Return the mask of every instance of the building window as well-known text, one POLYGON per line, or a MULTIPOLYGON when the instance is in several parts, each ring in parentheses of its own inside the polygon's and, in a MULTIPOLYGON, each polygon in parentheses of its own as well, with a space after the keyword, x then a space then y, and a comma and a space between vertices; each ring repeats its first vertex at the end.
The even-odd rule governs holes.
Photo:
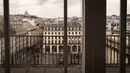
POLYGON ((110 29, 113 30, 113 28, 110 29))
POLYGON ((61 26, 60 29, 61 30, 63 30, 61 26))
POLYGON ((51 26, 50 29, 51 30, 52 30, 51 26))
POLYGON ((77 34, 77 32, 74 33, 77 34))
POLYGON ((50 37, 48 37, 48 43, 50 43, 50 37))
POLYGON ((69 30, 69 28, 66 29, 69 30))
POLYGON ((69 33, 70 35, 70 32, 69 33))
POLYGON ((52 29, 55 30, 55 27, 52 29))
POLYGON ((52 46, 52 52, 57 52, 57 46, 52 46))
POLYGON ((81 46, 78 46, 78 52, 81 52, 81 46))
POLYGON ((81 30, 81 28, 78 29, 81 30))
POLYGON ((62 40, 61 44, 63 44, 65 42, 62 40))
POLYGON ((59 30, 58 26, 57 29, 58 30, 59 30))
POLYGON ((49 27, 48 29, 49 31, 51 27, 49 27))
POLYGON ((64 48, 63 46, 59 46, 59 52, 63 52, 64 51, 63 47, 64 48))
POLYGON ((117 25, 118 26, 119 26, 118 22, 117 25))
POLYGON ((109 27, 106 27, 106 31, 108 28, 109 27))
POLYGON ((70 27, 67 29, 70 30, 70 27))
POLYGON ((80 31, 79 34, 81 34, 80 31))
POLYGON ((50 52, 50 46, 45 46, 45 52, 50 52))
POLYGON ((78 30, 79 30, 78 26, 77 29, 78 30))
POLYGON ((73 27, 72 30, 75 30, 75 27, 73 27))
POLYGON ((75 32, 72 32, 72 36, 74 33, 75 32))
POLYGON ((68 53, 72 52, 71 51, 71 49, 69 45, 68 47, 68 53))
POLYGON ((72 27, 70 27, 70 30, 72 30, 72 27))
POLYGON ((73 46, 72 49, 73 52, 77 52, 77 46, 73 46))
POLYGON ((48 30, 48 27, 46 27, 46 30, 48 30))

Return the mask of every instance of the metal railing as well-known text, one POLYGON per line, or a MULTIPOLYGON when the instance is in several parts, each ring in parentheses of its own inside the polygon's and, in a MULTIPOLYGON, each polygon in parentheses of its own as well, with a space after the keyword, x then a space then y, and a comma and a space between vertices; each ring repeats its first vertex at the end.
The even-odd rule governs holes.
MULTIPOLYGON (((119 46, 120 48, 120 39, 119 35, 107 35, 106 38, 106 64, 109 65, 119 65, 119 60, 120 50, 119 46)), ((130 42, 129 38, 130 36, 128 35, 125 37, 127 38, 126 43, 126 49, 125 47, 126 51, 126 64, 129 65, 130 63, 130 44, 129 46, 130 42)))
MULTIPOLYGON (((60 40, 64 37, 62 36, 11 36, 10 39, 10 47, 11 47, 10 51, 10 55, 11 59, 10 60, 10 64, 13 66, 26 66, 33 65, 50 66, 63 65, 64 63, 64 55, 63 40, 60 40)), ((68 36, 68 65, 81 65, 82 59, 82 47, 81 36, 68 36), (70 38, 74 38, 73 40, 70 38)), ((106 38, 106 65, 118 65, 119 63, 119 51, 120 53, 119 44, 119 35, 107 35, 106 38)), ((0 65, 4 65, 5 56, 4 55, 5 51, 4 46, 4 38, 2 35, 0 38, 0 65)), ((127 45, 126 52, 126 64, 130 64, 130 51, 129 39, 128 37, 130 36, 127 36, 127 42, 126 40, 127 45)))
MULTIPOLYGON (((11 66, 27 66, 32 65, 36 66, 34 65, 48 66, 59 65, 63 65, 64 63, 64 54, 63 56, 64 51, 63 44, 63 40, 61 41, 60 39, 64 37, 62 36, 57 36, 57 38, 56 38, 52 36, 10 36, 10 59, 11 57, 10 62, 11 66)), ((69 42, 68 40, 68 65, 80 65, 81 63, 81 56, 82 58, 81 54, 82 52, 81 45, 83 45, 79 41, 80 36, 77 36, 73 41, 71 40, 73 42, 69 42)), ((4 39, 2 35, 0 38, 0 65, 4 65, 5 56, 4 55, 5 51, 4 46, 4 39)), ((71 37, 73 36, 70 36, 67 38, 71 37)))

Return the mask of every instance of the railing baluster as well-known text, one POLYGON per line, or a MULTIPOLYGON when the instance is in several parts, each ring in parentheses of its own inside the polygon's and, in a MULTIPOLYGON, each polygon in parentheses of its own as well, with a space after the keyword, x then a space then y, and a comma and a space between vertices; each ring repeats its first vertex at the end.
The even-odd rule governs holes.
POLYGON ((118 35, 118 39, 117 37, 118 41, 118 46, 117 51, 118 49, 117 56, 117 64, 119 64, 119 53, 120 55, 119 51, 120 51, 119 45, 120 47, 119 42, 120 44, 119 39, 120 39, 118 35))
POLYGON ((1 55, 0 60, 0 65, 2 65, 2 38, 1 40, 2 36, 0 36, 0 57, 1 55))
POLYGON ((51 47, 49 46, 50 44, 50 35, 48 38, 49 42, 48 40, 49 52, 49 54, 48 52, 49 56, 49 65, 51 64, 51 60, 50 59, 51 58, 50 55, 51 57, 50 53, 51 47))
POLYGON ((58 64, 57 61, 58 61, 57 56, 58 58, 58 51, 59 53, 58 49, 57 38, 58 37, 55 37, 55 41, 54 39, 56 46, 56 55, 55 53, 56 59, 56 63, 54 64, 58 64))
POLYGON ((14 44, 15 48, 14 55, 14 66, 16 63, 16 48, 17 50, 16 43, 16 39, 15 41, 16 37, 14 37, 14 44))
MULTIPOLYGON (((37 60, 39 66, 40 62, 39 64, 40 58, 40 54, 41 42, 42 44, 41 40, 42 42, 41 38, 43 37, 39 36, 40 40, 40 43, 38 43, 38 49, 37 47, 38 52, 37 56, 38 54, 38 59, 37 57, 38 61, 37 60)), ((37 44, 37 38, 39 37, 35 37, 35 44, 37 44)))
POLYGON ((18 49, 17 54, 18 52, 18 66, 20 63, 20 52, 19 54, 20 48, 20 37, 18 35, 19 40, 18 43, 19 41, 18 49))
POLYGON ((77 38, 78 42, 78 64, 81 64, 79 63, 80 59, 79 61, 80 53, 80 46, 79 41, 79 37, 77 38))
POLYGON ((113 63, 115 64, 115 55, 116 49, 115 51, 116 47, 116 44, 115 46, 116 41, 115 37, 116 37, 115 35, 113 41, 114 39, 114 47, 113 52, 114 50, 113 60, 114 62, 113 63))
POLYGON ((18 49, 19 57, 19 66, 21 63, 21 37, 19 36, 20 41, 19 42, 19 51, 18 49))
POLYGON ((35 43, 35 37, 32 37, 31 35, 31 44, 33 55, 33 62, 34 60, 33 65, 36 65, 36 54, 37 54, 35 50, 36 50, 36 48, 33 44, 35 43))
POLYGON ((15 43, 16 44, 15 46, 16 46, 16 51, 15 51, 15 62, 17 66, 18 63, 17 62, 18 53, 17 52, 18 51, 18 41, 17 40, 19 40, 18 37, 15 38, 15 42, 17 42, 15 43), (17 44, 16 43, 17 43, 17 44))
MULTIPOLYGON (((75 48, 77 47, 74 46, 75 44, 73 46, 73 54, 74 66, 75 64, 75 48)), ((74 39, 73 42, 74 44, 74 39)))
POLYGON ((112 36, 110 36, 110 64, 112 64, 112 36))
POLYGON ((70 52, 71 60, 71 66, 73 63, 73 59, 72 58, 73 56, 72 51, 73 53, 72 48, 72 42, 71 44, 72 40, 70 36, 70 44, 71 54, 70 52))
MULTIPOLYGON (((42 56, 43 50, 43 33, 42 33, 40 46, 39 58, 42 58, 40 59, 39 60, 39 64, 43 64, 42 63, 43 54, 42 56)), ((42 30, 42 32, 43 32, 43 31, 42 30)))
POLYGON ((27 39, 28 37, 26 36, 24 41, 25 41, 25 50, 24 50, 24 54, 25 54, 25 60, 24 60, 24 64, 27 64, 28 65, 27 45, 28 46, 28 43, 27 43, 28 39, 27 39), (27 61, 25 62, 25 61, 27 61), (27 63, 26 63, 27 62, 27 63))
POLYGON ((109 47, 108 44, 109 46, 108 39, 109 41, 108 36, 106 36, 106 64, 108 64, 108 54, 109 56, 108 51, 109 48, 107 47, 109 47))
POLYGON ((20 36, 20 40, 21 38, 20 43, 20 65, 22 65, 22 56, 23 44, 23 38, 24 37, 20 36))
POLYGON ((16 46, 17 44, 16 53, 16 63, 18 66, 18 51, 19 41, 18 43, 19 39, 17 36, 17 39, 14 41, 17 41, 16 44, 17 42, 16 46))
POLYGON ((128 64, 130 67, 130 35, 128 35, 128 64))
MULTIPOLYGON (((43 37, 39 36, 40 38, 40 43, 38 45, 38 59, 37 57, 38 61, 37 61, 39 66, 40 62, 39 64, 40 55, 39 57, 40 53, 40 50, 41 46, 40 48, 42 39, 41 38, 43 37)), ((37 43, 36 39, 38 38, 36 36, 35 38, 35 42, 37 43)))
POLYGON ((24 43, 24 36, 22 36, 22 47, 21 52, 22 56, 21 54, 22 58, 21 62, 22 60, 22 65, 24 65, 24 61, 23 63, 24 57, 24 48, 25 50, 24 43))
POLYGON ((3 36, 0 36, 0 38, 1 44, 0 42, 1 45, 0 50, 1 48, 1 53, 0 51, 1 57, 1 65, 3 65, 3 60, 4 62, 3 57, 3 49, 4 51, 3 46, 4 42, 3 41, 3 36))
POLYGON ((14 52, 14 44, 13 35, 12 38, 12 49, 11 47, 12 51, 12 54, 11 52, 12 56, 12 65, 14 65, 14 62, 13 64, 14 60, 13 61, 14 57, 14 54, 13 56, 14 52))
POLYGON ((45 60, 44 58, 45 62, 46 65, 46 57, 47 47, 46 49, 47 45, 46 47, 47 43, 46 45, 47 41, 47 37, 45 37, 45 60))
POLYGON ((28 64, 29 66, 31 63, 30 59, 31 55, 31 52, 29 46, 30 48, 29 44, 30 46, 30 37, 28 35, 27 40, 27 52, 28 58, 27 56, 28 64))
POLYGON ((24 39, 26 39, 26 36, 22 38, 24 38, 23 41, 24 41, 23 48, 24 46, 23 53, 23 57, 24 55, 23 60, 23 65, 25 65, 25 64, 24 60, 26 59, 25 51, 26 53, 25 49, 26 51, 26 45, 27 47, 26 41, 28 41, 24 39))
POLYGON ((32 40, 31 42, 31 36, 29 36, 29 51, 31 52, 31 56, 29 58, 30 65, 33 65, 34 63, 34 59, 33 58, 34 56, 31 45, 32 40))

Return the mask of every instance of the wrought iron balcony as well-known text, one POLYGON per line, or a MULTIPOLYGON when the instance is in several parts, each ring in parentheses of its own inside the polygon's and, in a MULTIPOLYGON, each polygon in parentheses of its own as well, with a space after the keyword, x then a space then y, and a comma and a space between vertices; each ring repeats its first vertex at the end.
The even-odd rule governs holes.
MULTIPOLYGON (((35 65, 33 66, 37 65, 50 66, 54 66, 63 65, 64 59, 63 53, 64 51, 63 46, 63 42, 59 42, 61 41, 57 38, 55 40, 57 41, 53 41, 53 39, 49 39, 45 40, 47 39, 45 38, 49 36, 11 36, 10 39, 10 57, 11 55, 10 64, 13 66, 22 66, 35 65), (59 41, 56 40, 58 39, 59 41)), ((72 43, 69 43, 68 41, 69 46, 68 44, 68 64, 71 65, 80 65, 81 63, 81 56, 82 58, 81 52, 82 54, 81 50, 81 47, 82 43, 78 43, 78 41, 76 43, 76 41, 72 43)), ((4 65, 4 56, 5 58, 4 54, 5 52, 4 45, 4 39, 2 35, 0 38, 0 64, 3 65, 4 65)), ((78 37, 76 38, 78 39, 78 37)))

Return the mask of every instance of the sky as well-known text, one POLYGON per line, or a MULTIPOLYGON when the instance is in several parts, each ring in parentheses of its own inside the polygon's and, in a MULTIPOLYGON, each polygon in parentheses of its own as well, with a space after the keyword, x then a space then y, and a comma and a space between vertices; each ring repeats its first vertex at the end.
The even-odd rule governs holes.
MULTIPOLYGON (((64 12, 63 5, 63 0, 10 0, 10 14, 24 14, 25 10, 27 10, 29 14, 36 15, 42 17, 63 17, 63 10, 64 12)), ((69 17, 76 16, 81 17, 82 15, 82 0, 68 0, 68 15, 69 17)), ((121 0, 107 0, 107 15, 119 15, 120 11, 120 6, 119 8, 120 3, 119 1, 121 0)), ((0 15, 3 14, 3 0, 0 0, 0 15)), ((128 13, 130 13, 130 0, 128 0, 128 13)))

